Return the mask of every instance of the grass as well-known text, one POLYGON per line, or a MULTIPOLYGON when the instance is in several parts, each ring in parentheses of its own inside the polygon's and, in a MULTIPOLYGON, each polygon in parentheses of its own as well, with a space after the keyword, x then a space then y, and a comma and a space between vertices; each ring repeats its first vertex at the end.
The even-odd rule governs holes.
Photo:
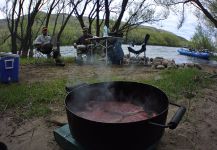
POLYGON ((20 64, 23 65, 31 64, 44 63, 53 63, 54 62, 53 59, 41 58, 26 58, 20 57, 20 64))
POLYGON ((65 91, 64 89, 66 81, 64 80, 55 80, 50 82, 36 83, 29 84, 27 83, 21 83, 15 84, 17 83, 6 85, 8 84, 0 84, 0 96, 1 94, 0 101, 0 110, 3 111, 6 107, 9 108, 16 108, 19 113, 26 116, 43 116, 50 112, 49 108, 48 107, 49 104, 58 103, 63 103, 63 100, 65 96, 65 91))
POLYGON ((70 57, 66 56, 68 57, 63 57, 64 62, 67 63, 74 63, 75 61, 75 57, 70 57))
MULTIPOLYGON (((66 95, 65 91, 65 87, 69 81, 66 81, 66 79, 55 79, 51 81, 28 83, 29 82, 24 83, 4 84, 0 84, 0 111, 4 111, 6 109, 14 109, 20 115, 27 117, 33 117, 44 116, 53 112, 50 110, 49 106, 54 104, 59 105, 64 105, 64 100, 66 95)), ((140 82, 150 84, 159 88, 165 92, 168 96, 171 101, 177 100, 183 97, 183 93, 189 92, 190 93, 194 92, 195 93, 199 92, 203 87, 210 86, 207 84, 211 83, 211 79, 203 78, 204 74, 200 71, 195 69, 178 69, 174 70, 166 70, 161 72, 158 76, 154 76, 147 80, 140 79, 136 82, 140 82)), ((89 83, 101 82, 102 81, 93 77, 84 79, 89 83)), ((113 80, 126 80, 126 77, 117 77, 113 76, 109 78, 113 80)), ((73 81, 69 84, 74 84, 73 81)))
POLYGON ((214 60, 217 61, 217 56, 212 56, 211 55, 210 60, 214 60))
POLYGON ((198 93, 202 88, 207 87, 210 82, 211 84, 211 80, 207 78, 202 78, 206 75, 200 71, 196 69, 177 69, 175 70, 166 70, 162 72, 159 76, 147 81, 142 81, 145 83, 147 83, 157 87, 162 90, 166 93, 170 100, 175 101, 178 99, 180 99, 186 93, 198 93))
MULTIPOLYGON (((42 57, 44 58, 24 58, 20 57, 20 63, 21 65, 34 64, 40 63, 42 64, 47 63, 52 64, 54 63, 54 59, 53 58, 49 59, 42 57)), ((75 58, 73 57, 62 57, 63 61, 66 63, 73 63, 75 62, 75 58)))

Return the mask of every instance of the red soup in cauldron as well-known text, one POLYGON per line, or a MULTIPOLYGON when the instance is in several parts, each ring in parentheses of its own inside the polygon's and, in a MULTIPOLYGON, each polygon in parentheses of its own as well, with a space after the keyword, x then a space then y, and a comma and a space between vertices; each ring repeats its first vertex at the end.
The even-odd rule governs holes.
POLYGON ((85 103, 83 108, 78 110, 74 111, 75 114, 83 118, 90 120, 99 122, 112 123, 123 123, 134 122, 148 119, 153 117, 157 115, 156 114, 155 112, 146 112, 143 108, 142 106, 139 106, 129 102, 110 101, 95 101, 93 100, 85 103))

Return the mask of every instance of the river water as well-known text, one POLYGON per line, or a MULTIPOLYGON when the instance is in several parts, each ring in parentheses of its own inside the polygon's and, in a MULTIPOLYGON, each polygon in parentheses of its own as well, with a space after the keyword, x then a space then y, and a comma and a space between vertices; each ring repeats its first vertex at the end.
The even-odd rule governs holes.
MULTIPOLYGON (((177 64, 186 63, 204 64, 210 65, 213 66, 217 66, 217 61, 210 60, 206 60, 192 57, 181 55, 177 52, 177 49, 180 47, 173 47, 159 46, 155 46, 147 45, 146 49, 146 56, 150 58, 161 57, 165 58, 166 59, 172 60, 173 58, 177 64)), ((72 56, 72 57, 76 56, 76 48, 75 50, 73 46, 62 46, 60 49, 62 57, 63 56, 72 56)), ((124 44, 123 43, 122 48, 125 54, 127 54, 129 53, 127 48, 129 45, 124 44)), ((134 49, 136 50, 138 50, 142 47, 140 46, 136 46, 135 44, 134 49)), ((143 55, 142 53, 141 56, 143 55)))

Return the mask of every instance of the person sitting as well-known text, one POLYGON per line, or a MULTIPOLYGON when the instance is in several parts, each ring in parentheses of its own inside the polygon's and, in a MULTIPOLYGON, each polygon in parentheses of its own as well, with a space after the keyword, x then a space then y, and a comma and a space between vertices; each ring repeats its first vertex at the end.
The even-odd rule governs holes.
POLYGON ((92 35, 88 33, 88 29, 87 27, 83 27, 83 35, 77 39, 77 40, 74 44, 74 46, 77 50, 77 54, 78 60, 82 60, 81 61, 83 60, 82 55, 82 54, 86 54, 87 55, 87 59, 90 59, 91 54, 90 47, 91 49, 91 44, 89 40, 87 39, 89 38, 93 38, 93 36, 92 35))
POLYGON ((122 41, 123 33, 110 32, 109 35, 110 36, 117 37, 115 38, 111 38, 113 39, 108 40, 108 46, 109 44, 108 51, 108 58, 112 65, 113 64, 117 65, 121 65, 123 64, 124 54, 122 47, 122 41), (120 38, 117 38, 118 36, 120 38))
POLYGON ((51 42, 51 38, 52 40, 51 36, 48 35, 48 29, 47 27, 43 27, 42 30, 42 34, 38 36, 35 40, 33 44, 36 48, 36 50, 42 52, 40 53, 46 54, 49 59, 51 56, 52 51, 53 53, 53 58, 55 59, 56 65, 63 66, 65 65, 62 61, 60 57, 60 55, 59 51, 53 49, 53 44, 51 42))

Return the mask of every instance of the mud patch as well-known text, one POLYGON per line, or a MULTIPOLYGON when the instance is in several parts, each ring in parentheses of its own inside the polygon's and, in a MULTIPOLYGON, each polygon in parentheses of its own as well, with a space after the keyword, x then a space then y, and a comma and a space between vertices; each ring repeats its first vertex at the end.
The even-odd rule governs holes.
POLYGON ((182 122, 175 130, 171 130, 167 129, 164 136, 163 137, 158 149, 161 150, 175 150, 173 149, 181 150, 185 149, 186 150, 193 150, 191 149, 200 150, 212 150, 216 149, 217 145, 217 112, 216 114, 217 108, 217 85, 213 85, 211 89, 204 89, 200 95, 202 96, 198 97, 194 98, 196 99, 190 99, 194 101, 190 107, 186 106, 188 109, 188 114, 186 118, 186 115, 182 122))

